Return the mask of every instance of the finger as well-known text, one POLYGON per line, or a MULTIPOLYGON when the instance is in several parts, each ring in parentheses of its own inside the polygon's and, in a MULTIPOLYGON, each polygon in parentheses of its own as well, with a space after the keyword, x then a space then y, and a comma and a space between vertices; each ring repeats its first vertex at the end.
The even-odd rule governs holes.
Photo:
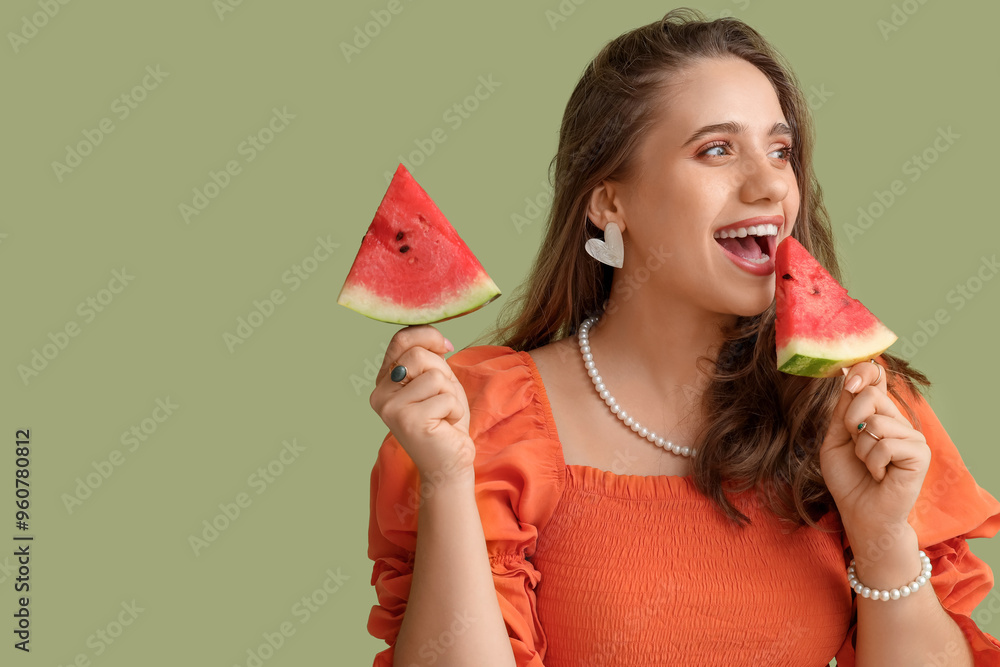
MULTIPOLYGON (((434 428, 442 420, 454 425, 466 414, 454 394, 447 393, 445 394, 434 394, 412 404, 411 407, 418 408, 417 410, 410 410, 400 411, 397 425, 402 432, 394 434, 397 440, 403 437, 404 433, 419 433, 425 430, 430 433, 434 432, 434 428)), ((396 400, 402 399, 401 394, 396 400)))
POLYGON ((405 350, 395 363, 404 367, 406 371, 405 376, 399 381, 392 380, 390 374, 386 372, 380 372, 370 398, 370 404, 375 411, 381 414, 392 397, 413 383, 432 369, 444 377, 457 383, 457 379, 448 363, 439 356, 423 347, 415 346, 405 350))
POLYGON ((888 416, 875 414, 868 417, 863 421, 865 425, 864 430, 858 430, 857 425, 852 429, 852 437, 855 442, 855 453, 862 461, 866 460, 869 453, 876 445, 879 440, 887 438, 900 439, 909 438, 913 433, 913 428, 902 424, 888 416))
POLYGON ((848 394, 846 391, 842 393, 852 398, 844 413, 844 417, 842 422, 847 429, 854 433, 858 424, 874 414, 884 415, 897 420, 908 428, 913 427, 902 415, 896 405, 886 393, 874 386, 868 386, 855 395, 848 394))
POLYGON ((399 363, 399 359, 405 351, 415 346, 423 347, 441 356, 455 348, 441 332, 431 325, 411 325, 403 328, 396 332, 387 346, 381 367, 376 376, 376 385, 389 372, 394 362, 399 363))
POLYGON ((442 370, 438 368, 428 368, 393 392, 391 401, 407 404, 417 403, 439 394, 446 393, 450 386, 449 380, 442 370))
POLYGON ((900 438, 884 437, 873 445, 862 460, 874 479, 880 483, 885 479, 890 465, 904 472, 911 473, 918 473, 925 469, 929 458, 929 449, 923 439, 911 438, 900 438))
POLYGON ((856 394, 867 386, 875 386, 886 392, 887 386, 887 372, 884 364, 875 359, 874 364, 870 361, 859 362, 848 368, 844 369, 846 375, 844 384, 844 388, 851 393, 856 394))
POLYGON ((404 366, 407 371, 402 382, 395 382, 386 374, 384 382, 386 386, 395 386, 401 388, 408 385, 424 373, 431 369, 439 370, 448 380, 456 379, 450 366, 442 357, 430 350, 421 346, 414 346, 405 350, 396 361, 396 365, 404 366))
POLYGON ((424 400, 421 405, 424 410, 426 415, 431 419, 447 421, 449 424, 454 425, 460 421, 464 415, 464 409, 454 394, 450 393, 441 393, 424 400))

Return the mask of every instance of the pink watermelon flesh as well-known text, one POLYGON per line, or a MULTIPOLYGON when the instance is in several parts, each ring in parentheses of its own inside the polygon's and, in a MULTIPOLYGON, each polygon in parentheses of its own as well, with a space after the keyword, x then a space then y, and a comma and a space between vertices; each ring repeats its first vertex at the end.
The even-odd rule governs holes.
POLYGON ((376 320, 405 325, 433 323, 453 318, 477 310, 498 297, 501 292, 437 206, 404 166, 400 163, 362 241, 361 246, 338 297, 338 303, 376 320))
POLYGON ((841 373, 841 369, 877 356, 890 347, 898 338, 859 301, 853 298, 799 242, 787 236, 778 246, 775 259, 776 299, 776 345, 778 370, 791 374, 814 377, 830 377, 841 373))

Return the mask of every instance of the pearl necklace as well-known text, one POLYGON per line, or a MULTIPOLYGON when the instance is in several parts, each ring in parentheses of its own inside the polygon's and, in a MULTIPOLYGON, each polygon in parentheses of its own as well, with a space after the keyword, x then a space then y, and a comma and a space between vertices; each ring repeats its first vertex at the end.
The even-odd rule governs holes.
POLYGON ((589 329, 600 317, 594 316, 587 319, 579 326, 578 339, 585 367, 601 399, 608 405, 610 410, 624 425, 628 427, 640 437, 645 439, 659 447, 678 455, 686 457, 694 457, 697 452, 696 448, 682 447, 667 440, 640 424, 636 419, 627 413, 610 393, 596 367, 589 343, 589 329))

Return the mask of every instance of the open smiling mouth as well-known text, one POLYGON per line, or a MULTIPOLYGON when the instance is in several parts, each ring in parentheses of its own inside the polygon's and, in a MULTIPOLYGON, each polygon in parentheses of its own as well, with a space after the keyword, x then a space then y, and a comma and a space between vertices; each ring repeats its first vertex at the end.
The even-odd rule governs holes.
POLYGON ((763 224, 723 230, 714 232, 714 237, 717 243, 729 253, 752 264, 765 265, 774 255, 777 238, 778 226, 773 224, 763 224))

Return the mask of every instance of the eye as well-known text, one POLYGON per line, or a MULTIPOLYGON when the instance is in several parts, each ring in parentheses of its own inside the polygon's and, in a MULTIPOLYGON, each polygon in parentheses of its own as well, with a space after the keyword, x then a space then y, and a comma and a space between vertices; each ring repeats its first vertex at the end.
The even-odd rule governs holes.
POLYGON ((792 156, 794 152, 794 147, 790 145, 786 145, 776 151, 771 152, 776 153, 780 152, 785 154, 783 155, 785 156, 777 158, 785 162, 789 161, 792 156))
MULTIPOLYGON (((698 156, 721 157, 731 152, 732 144, 727 140, 719 140, 709 145, 700 152, 698 156), (712 151, 722 151, 720 152, 710 152, 712 151)), ((784 154, 776 158, 784 162, 789 162, 793 153, 794 147, 790 145, 785 145, 770 154, 780 153, 784 154)))
POLYGON ((726 153, 709 153, 716 149, 724 149, 727 153, 731 148, 730 142, 723 140, 718 141, 714 142, 708 146, 699 153, 700 156, 720 157, 726 153))

